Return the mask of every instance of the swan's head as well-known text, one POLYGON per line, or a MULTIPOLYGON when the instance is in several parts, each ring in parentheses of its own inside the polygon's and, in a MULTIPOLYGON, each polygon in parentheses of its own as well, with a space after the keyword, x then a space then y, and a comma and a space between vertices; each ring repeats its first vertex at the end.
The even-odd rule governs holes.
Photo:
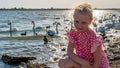
POLYGON ((34 20, 33 22, 32 20, 32 24, 35 24, 34 20))

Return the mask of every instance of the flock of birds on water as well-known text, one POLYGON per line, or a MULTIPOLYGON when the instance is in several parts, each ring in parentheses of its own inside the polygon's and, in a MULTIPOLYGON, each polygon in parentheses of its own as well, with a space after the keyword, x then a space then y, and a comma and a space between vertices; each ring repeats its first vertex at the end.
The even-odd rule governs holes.
MULTIPOLYGON (((55 16, 54 14, 54 19, 56 19, 56 21, 53 22, 53 27, 54 25, 55 26, 55 30, 50 29, 52 26, 48 25, 44 27, 46 28, 39 26, 36 27, 35 25, 35 21, 31 21, 31 24, 33 24, 32 31, 34 36, 38 35, 37 32, 37 31, 44 30, 46 31, 46 35, 47 34, 50 36, 54 36, 55 34, 59 34, 59 31, 58 26, 61 26, 61 23, 57 21, 57 20, 61 19, 61 14, 59 17, 55 17, 55 16)), ((8 31, 10 32, 10 37, 12 37, 12 33, 15 32, 19 31, 19 29, 15 27, 16 28, 12 27, 12 22, 9 22, 8 25, 10 26, 8 31)), ((23 31, 25 32, 20 33, 21 36, 27 36, 27 30, 23 31)), ((66 18, 63 14, 62 17, 65 19, 63 21, 66 22, 64 21, 69 21, 71 20, 67 19, 66 18)))
MULTIPOLYGON (((94 21, 93 24, 94 30, 102 34, 103 35, 105 35, 105 31, 112 28, 113 29, 115 29, 120 30, 120 16, 118 16, 115 14, 107 14, 103 16, 102 16, 94 21)), ((59 31, 58 26, 59 26, 63 23, 56 21, 54 21, 53 26, 55 26, 55 29, 56 31, 50 29, 51 26, 50 25, 45 27, 46 33, 47 34, 51 36, 54 36, 55 34, 59 34, 59 31)), ((35 25, 35 21, 31 21, 33 25, 32 29, 33 33, 33 35, 38 35, 36 31, 38 30, 42 30, 44 28, 39 26, 37 28, 35 25)), ((13 31, 14 33, 16 30, 16 32, 20 29, 16 28, 12 28, 12 22, 8 23, 9 27, 10 25, 10 30, 9 31, 11 35, 13 31)), ((64 19, 67 17, 63 16, 64 21, 63 19, 64 22, 67 21, 71 23, 68 23, 68 27, 70 25, 72 30, 72 25, 69 24, 73 24, 72 23, 69 19, 64 19)), ((23 36, 23 35, 26 36, 27 35, 27 31, 22 32, 20 35, 23 36)), ((59 17, 57 17, 53 19, 57 19, 57 20, 62 18, 59 17)), ((67 30, 67 25, 65 29, 67 30)))
POLYGON ((93 23, 93 26, 97 28, 95 29, 97 32, 106 33, 104 32, 108 29, 112 29, 111 28, 113 29, 120 30, 120 16, 118 16, 114 14, 107 14, 103 16, 102 16, 96 21, 93 23))

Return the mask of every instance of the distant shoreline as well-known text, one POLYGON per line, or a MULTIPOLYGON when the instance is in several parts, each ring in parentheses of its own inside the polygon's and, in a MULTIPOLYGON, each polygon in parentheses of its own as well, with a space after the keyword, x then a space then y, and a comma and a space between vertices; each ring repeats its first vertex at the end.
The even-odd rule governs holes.
MULTIPOLYGON (((42 8, 38 9, 30 8, 31 9, 27 8, 29 9, 23 8, 9 8, 11 9, 5 8, 0 8, 0 10, 73 10, 69 8, 47 8, 49 9, 42 8)), ((94 8, 94 10, 120 10, 120 8, 94 8)))
POLYGON ((94 10, 120 10, 120 8, 94 8, 94 10))
POLYGON ((72 10, 68 8, 51 8, 47 9, 43 8, 39 9, 33 9, 35 8, 31 9, 33 8, 27 9, 23 8, 25 9, 15 9, 17 8, 11 9, 4 9, 6 8, 2 9, 4 8, 0 9, 1 10, 72 10))

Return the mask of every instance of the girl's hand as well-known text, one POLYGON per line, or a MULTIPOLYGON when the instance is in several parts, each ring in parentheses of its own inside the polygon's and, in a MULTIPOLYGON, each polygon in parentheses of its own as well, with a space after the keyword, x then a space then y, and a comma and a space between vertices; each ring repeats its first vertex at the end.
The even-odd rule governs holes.
POLYGON ((82 64, 82 68, 93 68, 93 67, 90 62, 87 61, 83 61, 82 64))

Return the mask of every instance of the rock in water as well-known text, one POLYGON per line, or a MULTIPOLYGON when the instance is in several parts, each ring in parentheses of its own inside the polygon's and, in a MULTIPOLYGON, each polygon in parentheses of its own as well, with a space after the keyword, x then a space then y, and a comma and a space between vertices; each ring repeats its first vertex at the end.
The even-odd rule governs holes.
POLYGON ((2 56, 1 60, 6 63, 14 65, 19 64, 22 62, 26 62, 27 64, 28 60, 35 60, 37 58, 35 57, 30 57, 24 56, 26 57, 21 56, 17 57, 6 55, 2 55, 2 56))
POLYGON ((66 49, 64 48, 62 49, 60 50, 62 51, 66 51, 66 49))

